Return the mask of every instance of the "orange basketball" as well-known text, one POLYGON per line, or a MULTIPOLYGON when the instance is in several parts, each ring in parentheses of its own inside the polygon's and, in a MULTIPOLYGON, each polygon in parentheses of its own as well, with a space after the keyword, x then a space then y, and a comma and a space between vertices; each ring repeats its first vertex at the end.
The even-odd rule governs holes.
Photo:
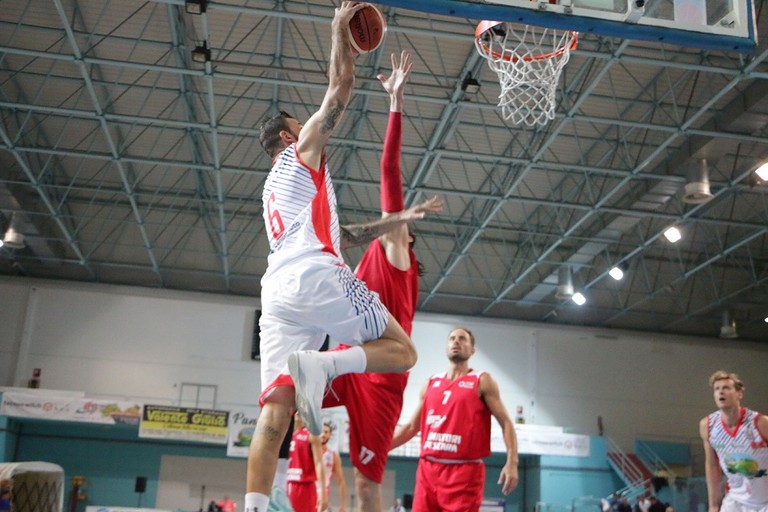
POLYGON ((356 53, 363 54, 371 52, 377 49, 383 42, 386 30, 386 22, 384 16, 378 8, 369 4, 355 13, 349 24, 349 36, 351 47, 356 53))

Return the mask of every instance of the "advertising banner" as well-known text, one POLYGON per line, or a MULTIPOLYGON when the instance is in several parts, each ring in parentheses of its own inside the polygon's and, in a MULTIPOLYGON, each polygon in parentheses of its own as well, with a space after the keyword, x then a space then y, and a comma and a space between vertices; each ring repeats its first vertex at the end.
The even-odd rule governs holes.
POLYGON ((260 408, 244 408, 230 411, 230 419, 228 427, 227 444, 227 456, 232 457, 247 458, 248 450, 253 434, 256 423, 260 412, 260 408))
POLYGON ((87 506, 84 512, 172 512, 164 509, 135 508, 125 507, 101 506, 87 506))
MULTIPOLYGON (((564 433, 562 427, 555 427, 524 424, 515 426, 518 446, 518 454, 550 455, 588 457, 590 453, 590 436, 564 433)), ((493 423, 492 428, 491 448, 493 452, 505 453, 506 450, 501 430, 497 423, 493 423)))
POLYGON ((586 457, 590 456, 590 440, 589 436, 562 433, 558 434, 538 434, 526 433, 518 436, 518 443, 519 453, 526 453, 544 455, 556 455, 586 457))
POLYGON ((139 437, 145 438, 170 439, 218 444, 227 444, 228 411, 219 410, 145 404, 139 428, 139 437))
POLYGON ((504 512, 506 509, 506 500, 497 498, 483 498, 479 512, 504 512))
POLYGON ((7 391, 3 393, 0 405, 0 414, 15 417, 108 424, 119 424, 138 425, 141 417, 141 404, 136 402, 81 398, 52 395, 48 396, 40 393, 28 393, 7 391))

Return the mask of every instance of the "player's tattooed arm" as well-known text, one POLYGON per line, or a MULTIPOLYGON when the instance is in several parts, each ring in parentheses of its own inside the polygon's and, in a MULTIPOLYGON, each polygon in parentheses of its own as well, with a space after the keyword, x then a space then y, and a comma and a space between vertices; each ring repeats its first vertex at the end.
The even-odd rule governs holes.
POLYGON ((325 134, 334 130, 345 109, 345 105, 341 101, 337 101, 335 105, 331 106, 324 117, 320 126, 320 131, 325 134))
POLYGON ((341 248, 345 249, 369 243, 388 232, 413 220, 422 219, 428 213, 434 213, 442 211, 443 203, 441 199, 435 196, 425 201, 400 212, 389 214, 385 217, 374 221, 362 224, 346 225, 342 225, 340 229, 341 233, 341 248))
POLYGON ((379 230, 368 224, 364 224, 360 225, 341 225, 341 245, 342 249, 350 248, 366 244, 371 242, 380 236, 379 230))

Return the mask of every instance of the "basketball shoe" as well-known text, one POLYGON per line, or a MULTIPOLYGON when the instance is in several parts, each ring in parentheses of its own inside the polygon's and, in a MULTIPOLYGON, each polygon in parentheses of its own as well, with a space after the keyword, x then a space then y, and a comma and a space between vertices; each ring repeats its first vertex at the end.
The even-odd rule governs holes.
POLYGON ((322 408, 322 403, 327 385, 336 375, 335 365, 331 359, 316 351, 300 351, 291 354, 288 359, 288 369, 294 383, 296 407, 302 420, 312 435, 321 435, 323 426, 321 414, 322 408))

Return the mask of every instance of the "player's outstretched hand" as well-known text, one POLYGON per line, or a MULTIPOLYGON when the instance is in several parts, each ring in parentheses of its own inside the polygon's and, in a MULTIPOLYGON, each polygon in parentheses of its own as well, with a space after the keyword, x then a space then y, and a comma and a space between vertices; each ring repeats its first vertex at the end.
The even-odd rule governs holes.
POLYGON ((404 87, 408 80, 413 64, 410 53, 404 50, 401 53, 399 62, 395 53, 391 53, 392 74, 388 77, 380 73, 377 77, 388 94, 402 98, 404 87))
POLYGON ((411 207, 404 211, 403 214, 407 220, 423 219, 427 213, 437 213, 442 211, 444 204, 441 198, 435 196, 411 207))
POLYGON ((502 493, 506 495, 512 492, 518 486, 518 470, 517 465, 505 464, 501 471, 500 478, 499 476, 498 484, 502 485, 502 493))

